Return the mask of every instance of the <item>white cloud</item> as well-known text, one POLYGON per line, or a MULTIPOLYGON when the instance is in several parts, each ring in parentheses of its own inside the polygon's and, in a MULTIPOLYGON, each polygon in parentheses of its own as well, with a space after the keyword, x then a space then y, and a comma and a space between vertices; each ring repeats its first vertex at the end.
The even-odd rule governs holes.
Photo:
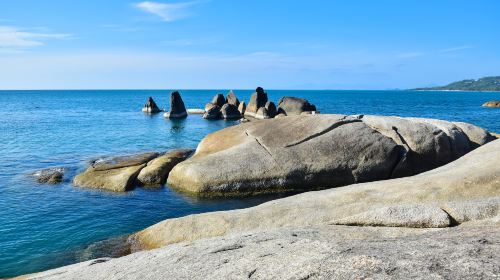
POLYGON ((70 36, 69 34, 45 33, 24 31, 18 28, 9 26, 0 26, 0 50, 16 50, 30 48, 39 46, 44 45, 44 41, 54 39, 62 39, 66 38, 70 36))
POLYGON ((146 1, 136 4, 136 7, 140 9, 145 12, 155 15, 159 17, 166 22, 170 22, 178 20, 186 17, 190 15, 189 11, 187 9, 200 2, 196 1, 176 3, 163 3, 146 1))
POLYGON ((449 48, 440 50, 440 52, 444 53, 460 51, 460 50, 464 50, 474 48, 473 46, 469 46, 465 45, 467 46, 461 46, 449 48))

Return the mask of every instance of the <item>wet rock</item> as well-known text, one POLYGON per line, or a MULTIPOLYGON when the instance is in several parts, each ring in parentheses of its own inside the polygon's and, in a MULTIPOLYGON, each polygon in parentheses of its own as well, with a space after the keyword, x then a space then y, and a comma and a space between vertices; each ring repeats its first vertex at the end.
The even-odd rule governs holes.
POLYGON ((142 109, 142 112, 153 114, 158 113, 162 111, 157 105, 153 99, 152 97, 149 97, 147 102, 142 109))
POLYGON ((37 171, 32 174, 31 175, 36 178, 37 182, 43 184, 56 184, 61 183, 65 172, 65 168, 61 167, 56 167, 58 168, 50 168, 37 171))

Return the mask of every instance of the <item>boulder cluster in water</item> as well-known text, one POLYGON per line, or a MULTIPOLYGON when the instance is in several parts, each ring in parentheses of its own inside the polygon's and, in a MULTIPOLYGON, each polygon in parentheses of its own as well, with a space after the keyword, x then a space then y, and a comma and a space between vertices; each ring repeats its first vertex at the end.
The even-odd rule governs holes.
MULTIPOLYGON (((317 111, 315 106, 311 104, 305 99, 285 96, 280 99, 277 107, 274 102, 268 100, 267 94, 262 87, 258 87, 255 92, 251 95, 250 100, 247 105, 244 101, 240 101, 231 89, 225 98, 221 93, 216 94, 210 102, 206 104, 204 109, 190 109, 186 110, 184 103, 178 91, 172 92, 170 99, 170 110, 163 115, 167 118, 174 119, 185 118, 188 114, 203 114, 203 118, 209 120, 235 120, 244 119, 247 117, 258 119, 267 119, 292 115, 311 114, 315 114, 317 111)), ((148 101, 144 106, 142 110, 144 112, 153 114, 161 111, 150 96, 148 101)))

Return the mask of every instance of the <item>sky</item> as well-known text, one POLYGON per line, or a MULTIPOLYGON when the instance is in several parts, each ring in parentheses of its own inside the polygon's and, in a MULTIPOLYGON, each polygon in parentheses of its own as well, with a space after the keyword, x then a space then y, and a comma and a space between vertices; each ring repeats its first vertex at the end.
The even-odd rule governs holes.
POLYGON ((458 80, 500 75, 500 1, 492 0, 463 1, 459 0, 343 0, 187 0, 183 1, 165 0, 146 1, 120 0, 0 0, 0 89, 250 89, 261 86, 267 89, 400 89, 446 84, 458 80))

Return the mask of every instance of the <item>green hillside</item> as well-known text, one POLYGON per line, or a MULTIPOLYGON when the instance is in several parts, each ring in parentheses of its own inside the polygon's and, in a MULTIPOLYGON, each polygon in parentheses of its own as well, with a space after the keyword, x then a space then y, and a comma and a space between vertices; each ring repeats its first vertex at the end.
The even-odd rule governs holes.
POLYGON ((445 90, 468 91, 500 91, 500 76, 495 76, 493 77, 486 77, 478 79, 469 79, 451 83, 445 86, 432 87, 426 88, 417 88, 413 90, 445 90))

